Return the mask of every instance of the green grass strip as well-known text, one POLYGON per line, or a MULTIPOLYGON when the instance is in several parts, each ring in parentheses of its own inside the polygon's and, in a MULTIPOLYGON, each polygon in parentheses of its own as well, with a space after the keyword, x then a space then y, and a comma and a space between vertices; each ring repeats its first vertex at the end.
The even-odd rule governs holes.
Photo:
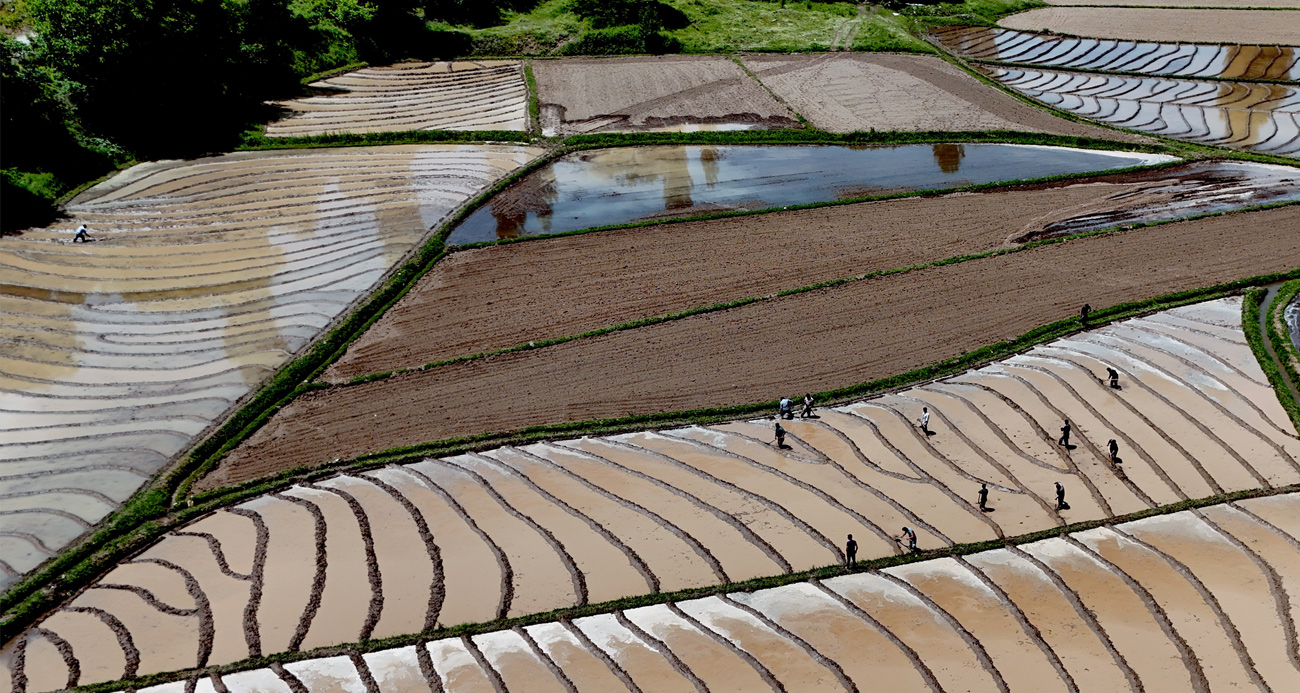
MULTIPOLYGON (((1234 210, 1212 212, 1183 218, 1118 226, 1032 241, 1013 248, 1000 248, 988 251, 951 257, 920 264, 859 274, 781 290, 764 296, 753 296, 620 323, 571 335, 531 341, 489 351, 463 355, 417 366, 358 376, 342 383, 313 383, 314 388, 329 389, 363 384, 397 376, 510 353, 544 348, 580 339, 596 337, 611 333, 650 326, 704 314, 742 307, 754 303, 886 276, 1020 252, 1058 243, 1108 234, 1214 217, 1298 205, 1300 200, 1262 205, 1234 210)), ((537 238, 552 238, 555 236, 542 236, 537 238)), ((509 239, 515 242, 526 239, 509 239)))
POLYGON ((1263 315, 1272 352, 1280 367, 1280 374, 1286 386, 1285 391, 1289 398, 1289 402, 1283 398, 1282 403, 1295 426, 1300 430, 1300 403, 1296 400, 1300 393, 1296 392, 1300 385, 1300 376, 1297 372, 1296 365, 1300 360, 1300 356, 1285 327, 1284 310, 1300 290, 1300 280, 1283 284, 1263 315))
POLYGON ((541 135, 540 109, 537 86, 531 64, 526 62, 523 67, 527 93, 528 131, 534 135, 541 135))
MULTIPOLYGON (((1270 345, 1265 343, 1265 336, 1260 325, 1261 303, 1268 291, 1263 288, 1254 288, 1246 292, 1243 302, 1243 324, 1247 341, 1273 389, 1277 394, 1280 403, 1296 427, 1300 431, 1300 410, 1278 365, 1279 359, 1275 359, 1270 345)), ((1296 277, 1285 277, 1282 279, 1291 279, 1296 277)))
POLYGON ((308 86, 316 82, 338 76, 363 68, 368 67, 369 63, 363 61, 346 64, 337 67, 315 73, 303 78, 300 82, 303 86, 308 86))
POLYGON ((86 693, 109 693, 183 680, 192 676, 215 673, 224 675, 281 664, 350 653, 362 654, 442 640, 610 613, 625 610, 739 592, 752 592, 813 580, 823 580, 846 575, 879 571, 887 568, 947 557, 965 556, 1012 546, 1019 546, 1079 532, 1131 522, 1146 518, 1255 498, 1300 492, 1300 484, 1277 488, 1230 492, 1143 510, 1124 515, 1075 523, 1003 539, 961 544, 937 549, 860 561, 853 567, 833 564, 792 573, 668 592, 638 595, 600 603, 565 608, 519 617, 433 629, 423 632, 251 658, 220 666, 161 673, 71 688, 86 693))
POLYGON ((530 133, 521 131, 465 131, 429 130, 362 133, 340 133, 293 137, 269 137, 257 131, 248 131, 235 150, 240 151, 311 148, 366 146, 413 144, 515 142, 528 143, 534 139, 530 133))

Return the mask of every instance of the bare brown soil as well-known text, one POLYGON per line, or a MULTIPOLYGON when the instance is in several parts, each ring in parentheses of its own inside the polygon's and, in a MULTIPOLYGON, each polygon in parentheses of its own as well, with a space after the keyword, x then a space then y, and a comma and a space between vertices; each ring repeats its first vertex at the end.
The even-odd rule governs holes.
POLYGON ((831 132, 876 131, 959 131, 1014 130, 1137 141, 1143 138, 1060 118, 988 86, 937 57, 884 54, 839 54, 745 57, 746 64, 765 85, 817 127, 831 132))
POLYGON ((467 434, 513 430, 532 425, 763 401, 784 393, 828 390, 911 370, 1070 316, 1086 301, 1097 308, 1293 267, 1300 254, 1300 208, 1294 207, 1231 215, 1075 240, 1012 254, 893 275, 533 351, 520 352, 307 395, 288 405, 199 484, 207 489, 302 465, 467 434))
POLYGON ((871 272, 902 267, 1012 245, 1060 219, 1155 204, 1152 191, 1177 178, 1181 168, 1156 172, 1106 176, 1079 183, 1058 183, 981 193, 899 200, 639 228, 497 246, 455 253, 444 260, 325 372, 331 383, 526 343, 578 334, 611 325, 871 272))
POLYGON ((678 129, 687 124, 740 124, 758 127, 797 127, 796 117, 726 56, 656 56, 624 58, 588 58, 536 61, 532 65, 537 85, 544 134, 575 134, 585 132, 678 129))
POLYGON ((1049 31, 1077 36, 1171 42, 1185 41, 1213 43, 1232 43, 1291 46, 1300 45, 1300 17, 1286 10, 1172 9, 1104 7, 1047 7, 1009 16, 999 21, 999 26, 1027 31, 1049 31))

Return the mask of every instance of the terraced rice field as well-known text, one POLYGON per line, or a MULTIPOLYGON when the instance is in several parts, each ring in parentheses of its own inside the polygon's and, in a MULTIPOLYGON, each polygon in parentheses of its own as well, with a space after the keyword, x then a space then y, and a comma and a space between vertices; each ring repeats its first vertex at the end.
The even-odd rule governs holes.
POLYGON ((798 127, 794 114, 776 100, 735 63, 725 56, 657 56, 620 58, 588 58, 536 61, 532 65, 537 84, 542 132, 546 135, 568 135, 595 132, 625 132, 629 131, 772 128, 798 127))
POLYGON ((1061 6, 1133 6, 1181 8, 1189 7, 1266 8, 1293 9, 1300 9, 1300 0, 1045 0, 1048 5, 1061 6))
MULTIPOLYGON (((335 384, 355 378, 592 330, 613 324, 781 291, 802 283, 813 283, 1014 245, 1055 235, 1223 211, 1235 205, 1257 205, 1300 199, 1300 172, 1289 167, 1233 162, 1198 162, 1154 170, 967 194, 879 202, 612 231, 457 252, 444 259, 365 333, 322 376, 335 384)), ((965 155, 961 145, 935 145, 935 159, 965 155)))
POLYGON ((984 86, 965 73, 936 57, 876 54, 745 56, 745 65, 783 101, 818 128, 832 132, 870 131, 939 131, 1016 130, 1113 139, 1117 133, 1057 118, 984 86))
POLYGON ((1008 548, 751 592, 736 592, 367 653, 335 656, 143 689, 139 693, 198 691, 392 690, 501 691, 732 691, 841 690, 1086 691, 1290 690, 1300 685, 1294 643, 1300 552, 1300 497, 1290 493, 1129 522, 1008 548))
POLYGON ((357 133, 420 130, 506 130, 523 131, 528 129, 527 90, 520 63, 502 61, 417 63, 365 68, 313 83, 312 87, 336 92, 277 103, 295 114, 266 126, 265 135, 272 137, 308 136, 335 133, 357 133))
POLYGON ((1011 15, 998 21, 999 26, 1022 31, 1044 31, 1075 36, 1167 42, 1190 41, 1208 43, 1234 43, 1254 45, 1300 46, 1300 22, 1292 11, 1282 10, 1222 9, 1176 9, 1153 7, 1047 7, 1011 15))
POLYGON ((402 146, 343 150, 242 153, 184 162, 162 162, 138 166, 88 191, 68 206, 69 220, 0 239, 0 412, 0 587, 6 586, 78 537, 125 500, 239 400, 365 294, 450 211, 539 152, 520 147, 402 146), (78 224, 89 226, 93 243, 69 243, 78 224))
POLYGON ((1300 253, 1300 207, 1292 206, 1094 236, 1007 254, 873 278, 551 346, 447 365, 362 384, 313 391, 292 402, 219 464, 198 486, 210 489, 299 466, 464 435, 515 430, 534 425, 687 410, 769 400, 791 390, 821 392, 904 373, 1077 314, 1083 303, 1104 307, 1251 276, 1294 269, 1300 253), (1243 229, 1251 229, 1253 244, 1239 243, 1243 229))
MULTIPOLYGON (((1300 80, 1300 49, 1284 46, 1214 45, 1068 37, 1009 30, 998 27, 953 26, 936 28, 932 35, 949 49, 967 59, 1016 63, 1044 67, 1135 73, 1164 76, 1223 78, 1237 80, 1300 80)), ((1300 23, 1300 15, 1293 18, 1300 23)))
MULTIPOLYGON (((232 662, 252 655, 299 650, 665 591, 790 572, 843 561, 843 535, 855 534, 863 558, 900 554, 899 527, 915 527, 921 549, 994 539, 1240 489, 1300 483, 1300 443, 1242 335, 1240 299, 1228 298, 1167 311, 1062 339, 984 368, 875 399, 824 410, 817 419, 787 421, 790 449, 770 445, 770 419, 510 447, 329 478, 238 504, 172 533, 107 576, 3 650, 3 665, 32 692, 118 677, 232 662), (1067 416, 1074 424, 1073 447, 1055 446, 1056 430, 1067 416), (980 512, 973 499, 981 481, 989 484, 994 512, 980 512), (1065 484, 1071 509, 1055 509, 1052 483, 1065 484), (1100 378, 1107 366, 1120 371, 1123 389, 1110 389, 1100 378), (1103 450, 1108 439, 1119 441, 1121 463, 1113 464, 1103 450), (930 437, 916 426, 923 405, 932 412, 930 437)), ((1050 577, 1017 582, 1004 564, 1035 555, 1076 588, 1098 618, 1123 620, 1143 593, 1092 603, 1127 581, 1060 553, 1061 539, 983 563, 1027 598, 1050 577)), ((1111 632, 1134 659, 1071 675, 1139 679, 1175 688, 1200 671, 1162 650, 1136 647, 1144 629, 1111 632)), ((1274 605, 1226 592, 1224 608, 1252 613, 1250 644, 1269 677, 1286 675, 1285 643, 1266 617, 1274 605)), ((1268 580, 1241 572, 1254 564, 1223 538, 1192 547, 1173 538, 1166 548, 1187 561, 1203 552, 1241 587, 1268 592, 1268 580)), ((927 641, 948 627, 895 605, 876 617, 897 639, 927 641)), ((483 658, 454 652, 464 640, 436 644, 432 659, 441 674, 483 658)), ((617 651, 624 615, 592 619, 591 639, 617 651)), ((717 620, 688 601, 681 608, 713 624, 745 619, 726 599, 717 620)), ((845 629, 819 627, 827 644, 865 655, 845 629)), ((1168 519, 1131 525, 1136 537, 1163 536, 1168 519)), ((790 609, 808 609, 815 587, 793 588, 790 609)), ((970 649, 1018 646, 991 636, 964 639, 970 649)), ((1022 607, 1069 620, 1074 610, 1047 608, 1039 600, 1022 607)), ((854 595, 886 578, 846 577, 854 595)), ((960 659, 971 655, 956 640, 933 646, 960 659)), ((1058 622, 1047 633, 1066 639, 1086 636, 1058 622)), ((925 568, 896 569, 938 589, 925 568)), ((792 623, 821 624, 831 614, 816 610, 792 623)), ((748 606, 781 604, 754 596, 733 598, 748 606)), ((897 669, 863 658, 860 671, 897 669)), ((699 676, 724 676, 731 666, 719 664, 699 676)), ((847 595, 869 611, 884 604, 847 595)), ((932 673, 949 665, 925 656, 932 673)), ((453 674, 448 688, 473 687, 453 674)), ((1279 536, 1269 546, 1297 551, 1279 536)), ((1169 610, 1198 608, 1170 601, 1169 610)), ((1035 676, 1028 667, 1006 675, 1035 676)))
POLYGON ((1288 85, 1239 82, 1125 77, 1121 76, 1032 69, 989 68, 985 71, 995 79, 1023 94, 1066 111, 1114 125, 1159 135, 1201 143, 1295 157, 1300 151, 1300 88, 1288 85))

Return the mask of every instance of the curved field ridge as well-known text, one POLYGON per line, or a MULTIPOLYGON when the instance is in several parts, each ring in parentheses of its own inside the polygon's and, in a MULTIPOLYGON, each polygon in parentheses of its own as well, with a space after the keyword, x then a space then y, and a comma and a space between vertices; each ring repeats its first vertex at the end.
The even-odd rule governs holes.
POLYGON ((527 130, 527 90, 520 63, 495 61, 416 63, 362 69, 314 83, 313 87, 334 89, 336 93, 281 102, 277 104, 298 113, 266 126, 265 133, 268 137, 289 137, 339 133, 358 133, 421 130, 527 130))
MULTIPOLYGON (((1287 10, 1135 7, 1047 7, 1011 15, 998 21, 1006 28, 1027 31, 1048 31, 1076 36, 1154 41, 1193 41, 1213 43, 1236 43, 1258 45, 1300 45, 1300 23, 1292 12, 1287 10)), ((1160 0, 1153 0, 1150 4, 1158 5, 1160 0)))
POLYGON ((0 239, 0 547, 0 588, 12 582, 82 534, 121 503, 232 406, 365 293, 452 209, 537 154, 531 149, 452 146, 396 147, 234 154, 193 161, 142 165, 86 192, 68 208, 71 218, 54 226, 0 239), (73 228, 88 225, 93 242, 70 244, 73 228))
MULTIPOLYGON (((1289 494, 1208 507, 1080 532, 1015 547, 749 592, 738 592, 381 651, 299 661, 287 665, 140 689, 139 693, 182 691, 404 690, 469 691, 821 691, 1124 691, 1295 690, 1300 683, 1295 651, 1295 610, 1300 578, 1300 496, 1289 494)), ((31 640, 46 662, 58 663, 47 640, 31 640)))
POLYGON ((1060 109, 1114 125, 1152 134, 1201 143, 1293 157, 1300 151, 1300 89, 1293 86, 1238 82, 1126 77, 1096 74, 985 67, 990 76, 1019 92, 1060 109))
POLYGON ((1023 32, 995 27, 953 26, 935 28, 932 33, 944 46, 967 59, 1018 63, 1036 66, 1188 77, 1205 77, 1247 80, 1300 80, 1300 48, 1285 46, 1213 45, 1132 41, 1067 37, 1023 32))
MULTIPOLYGON (((821 418, 783 422, 791 435, 788 450, 770 444, 771 420, 539 443, 342 475, 275 493, 215 513, 171 534, 97 583, 0 653, 11 679, 33 691, 118 677, 232 662, 253 655, 326 646, 654 593, 797 571, 842 561, 844 535, 854 533, 863 559, 901 553, 892 536, 912 526, 923 549, 994 539, 1240 489, 1280 486, 1300 481, 1300 443, 1255 361, 1240 328, 1241 301, 1235 297, 1179 308, 1068 337, 987 367, 882 397, 819 412, 821 418), (1074 421, 1073 448, 1053 444, 1064 416, 1074 421), (980 512, 974 501, 981 481, 990 485, 992 512, 980 512), (1123 389, 1110 389, 1098 377, 1108 365, 1121 373, 1123 389), (1066 486, 1070 509, 1054 508, 1053 483, 1066 486), (1104 449, 1109 438, 1119 441, 1121 463, 1112 465, 1104 449), (915 423, 924 405, 932 414, 929 437, 915 423)), ((600 617, 594 630, 568 631, 587 647, 596 642, 618 661, 627 625, 621 616, 600 617)), ((776 648, 782 632, 738 605, 723 620, 776 648)), ((466 643, 448 642, 446 656, 469 667, 484 658, 451 651, 466 643)), ((812 664, 800 664, 832 684, 843 679, 812 664)), ((880 622, 904 623, 903 612, 877 613, 880 622)), ((711 621, 713 614, 681 606, 697 620, 711 621)))

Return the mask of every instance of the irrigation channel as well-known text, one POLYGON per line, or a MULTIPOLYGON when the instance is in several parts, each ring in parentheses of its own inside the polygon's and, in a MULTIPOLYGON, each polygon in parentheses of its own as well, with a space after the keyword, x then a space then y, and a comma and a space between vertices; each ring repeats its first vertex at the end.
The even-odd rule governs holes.
POLYGON ((653 219, 732 210, 751 210, 865 197, 889 193, 961 187, 968 185, 1086 173, 1170 162, 1172 156, 1012 144, 928 144, 893 146, 695 146, 673 145, 592 150, 568 155, 535 172, 482 207, 451 233, 448 244, 463 244, 556 233, 653 219))

